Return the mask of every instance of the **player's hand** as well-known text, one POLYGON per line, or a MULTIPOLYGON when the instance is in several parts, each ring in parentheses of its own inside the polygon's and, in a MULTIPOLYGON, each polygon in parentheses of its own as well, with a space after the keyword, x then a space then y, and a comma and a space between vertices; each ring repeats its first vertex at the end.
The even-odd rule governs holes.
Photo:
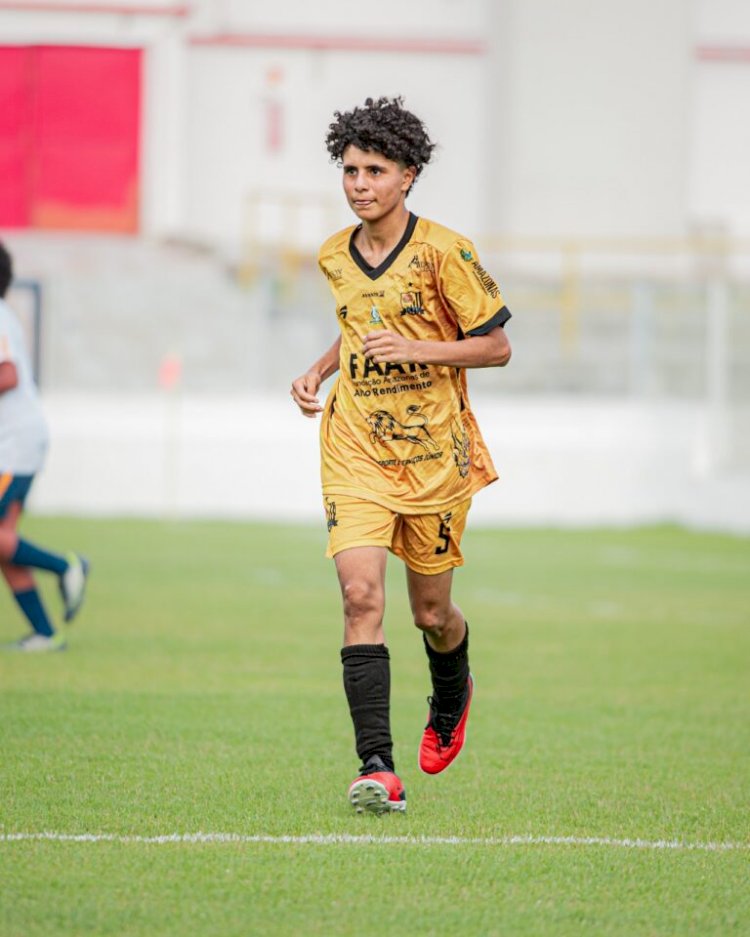
POLYGON ((304 416, 314 419, 323 409, 316 394, 321 384, 321 377, 317 372, 311 371, 297 378, 292 384, 290 394, 304 416))
POLYGON ((363 347, 363 354, 377 363, 408 363, 414 361, 413 343, 401 335, 387 330, 369 332, 365 337, 363 347))

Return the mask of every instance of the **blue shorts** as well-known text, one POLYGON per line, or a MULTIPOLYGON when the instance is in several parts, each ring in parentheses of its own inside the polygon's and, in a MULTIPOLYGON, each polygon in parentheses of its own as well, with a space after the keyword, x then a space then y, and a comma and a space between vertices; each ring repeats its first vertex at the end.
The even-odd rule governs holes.
POLYGON ((34 479, 34 475, 14 475, 10 473, 0 473, 0 519, 4 518, 10 505, 14 502, 18 502, 23 506, 34 479))

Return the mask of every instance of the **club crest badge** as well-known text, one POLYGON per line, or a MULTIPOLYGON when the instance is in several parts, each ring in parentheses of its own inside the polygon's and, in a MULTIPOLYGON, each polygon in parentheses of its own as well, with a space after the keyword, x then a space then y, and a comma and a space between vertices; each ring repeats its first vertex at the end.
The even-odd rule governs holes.
POLYGON ((408 291, 401 294, 401 315, 424 315, 425 311, 422 302, 422 295, 421 291, 408 291))
POLYGON ((336 508, 336 502, 326 498, 326 504, 325 506, 328 532, 330 532, 334 526, 338 526, 338 522, 336 518, 337 509, 336 508))

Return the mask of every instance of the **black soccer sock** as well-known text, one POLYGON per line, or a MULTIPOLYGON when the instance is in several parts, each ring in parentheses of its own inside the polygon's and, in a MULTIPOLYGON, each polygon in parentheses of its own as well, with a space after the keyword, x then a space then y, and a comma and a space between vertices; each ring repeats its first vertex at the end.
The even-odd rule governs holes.
POLYGON ((458 712, 463 706, 466 698, 468 677, 470 673, 468 655, 469 631, 467 622, 466 633, 461 643, 454 649, 446 653, 437 652, 429 645, 426 635, 422 634, 428 659, 434 698, 439 701, 440 709, 449 712, 458 712))
POLYGON ((394 769, 390 723, 390 662, 388 649, 385 644, 373 645, 362 645, 345 646, 341 651, 344 687, 354 727, 356 750, 364 765, 373 755, 378 755, 390 771, 394 769))

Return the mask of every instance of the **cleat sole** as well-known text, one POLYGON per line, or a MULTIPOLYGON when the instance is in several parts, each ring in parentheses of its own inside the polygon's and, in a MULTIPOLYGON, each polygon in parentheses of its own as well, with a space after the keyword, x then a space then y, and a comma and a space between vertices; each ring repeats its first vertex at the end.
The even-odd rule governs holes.
POLYGON ((348 795, 350 803, 358 814, 371 813, 377 815, 381 815, 392 812, 406 812, 406 801, 390 801, 387 789, 379 782, 369 779, 363 779, 352 784, 348 795))

